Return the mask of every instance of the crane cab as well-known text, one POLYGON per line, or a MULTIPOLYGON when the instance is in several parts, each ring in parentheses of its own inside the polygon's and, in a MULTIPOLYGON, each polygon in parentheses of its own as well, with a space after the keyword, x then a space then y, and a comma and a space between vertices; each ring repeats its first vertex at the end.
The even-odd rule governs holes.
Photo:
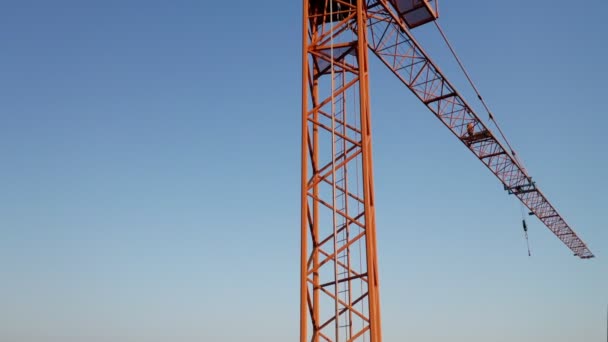
POLYGON ((438 11, 438 0, 390 0, 394 7, 408 26, 411 29, 433 21, 437 19, 439 14, 438 11))
MULTIPOLYGON (((438 18, 438 0, 388 0, 399 14, 406 24, 411 29, 420 26, 435 20, 438 18)), ((342 20, 350 14, 347 4, 356 5, 359 0, 309 0, 309 9, 310 13, 315 13, 315 21, 317 25, 324 23, 334 22, 342 20), (330 6, 334 12, 333 16, 329 16, 330 6), (324 17, 323 13, 327 14, 324 17)))

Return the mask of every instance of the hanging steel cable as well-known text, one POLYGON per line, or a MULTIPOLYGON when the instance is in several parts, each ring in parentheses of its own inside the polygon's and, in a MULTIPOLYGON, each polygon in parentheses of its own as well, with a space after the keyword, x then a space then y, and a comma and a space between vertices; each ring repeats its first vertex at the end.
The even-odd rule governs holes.
POLYGON ((488 115, 490 121, 494 124, 503 140, 508 147, 512 156, 513 156, 515 160, 522 169, 525 170, 525 166, 524 166, 522 161, 518 158, 514 148, 512 146, 498 123, 495 118, 492 112, 473 81, 468 72, 445 33, 437 21, 434 21, 434 23, 439 32, 458 64, 461 70, 464 74, 477 96, 477 97, 482 104, 486 111, 488 115))

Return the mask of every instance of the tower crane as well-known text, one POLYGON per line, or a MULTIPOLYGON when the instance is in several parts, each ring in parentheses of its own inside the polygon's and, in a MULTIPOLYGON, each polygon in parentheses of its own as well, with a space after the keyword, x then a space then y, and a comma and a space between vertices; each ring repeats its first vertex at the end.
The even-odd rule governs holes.
MULTIPOLYGON (((509 194, 513 195, 579 258, 586 259, 595 256, 549 201, 527 171, 497 124, 497 132, 490 129, 423 49, 412 33, 416 27, 434 22, 438 17, 438 0, 303 0, 303 12, 301 184, 301 277, 300 300, 300 341, 365 341, 378 342, 382 340, 374 192, 371 115, 369 97, 369 52, 375 55, 452 133, 469 150, 497 177, 509 194)), ((490 121, 496 121, 475 87, 479 99, 488 111, 490 121)))

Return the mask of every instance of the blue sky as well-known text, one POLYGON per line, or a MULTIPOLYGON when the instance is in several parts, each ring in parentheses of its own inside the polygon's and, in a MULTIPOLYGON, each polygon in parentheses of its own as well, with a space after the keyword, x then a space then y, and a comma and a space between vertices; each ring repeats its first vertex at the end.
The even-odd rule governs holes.
MULTIPOLYGON (((4 1, 0 3, 0 157, 0 340, 14 342, 129 341, 293 341, 297 338, 299 256, 300 2, 103 1, 57 1, 4 1)), ((538 0, 516 8, 509 2, 470 0, 441 3, 441 22, 510 139, 541 188, 599 257, 588 261, 577 260, 538 220, 528 219, 533 257, 527 256, 518 203, 503 192, 499 182, 376 60, 372 60, 371 76, 378 230, 385 340, 566 342, 604 341, 608 282, 608 231, 605 223, 608 164, 605 97, 608 54, 605 1, 592 0, 577 8, 571 1, 538 0)), ((436 32, 422 27, 417 33, 424 46, 472 104, 474 98, 436 32)))

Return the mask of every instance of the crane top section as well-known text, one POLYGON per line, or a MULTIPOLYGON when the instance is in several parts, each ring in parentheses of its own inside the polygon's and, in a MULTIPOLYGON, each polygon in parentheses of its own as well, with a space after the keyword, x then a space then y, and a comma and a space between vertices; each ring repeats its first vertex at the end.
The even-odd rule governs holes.
POLYGON ((439 16, 438 7, 438 0, 389 0, 392 4, 410 29, 411 29, 436 20, 439 16))

